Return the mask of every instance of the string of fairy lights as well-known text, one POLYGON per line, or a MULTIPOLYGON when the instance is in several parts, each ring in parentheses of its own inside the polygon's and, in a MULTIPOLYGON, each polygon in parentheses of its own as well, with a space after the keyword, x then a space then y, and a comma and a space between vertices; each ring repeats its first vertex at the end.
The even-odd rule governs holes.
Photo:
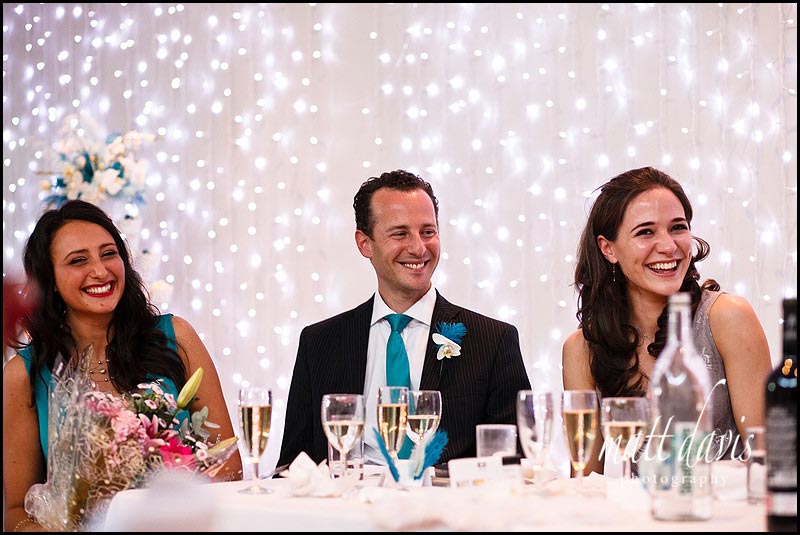
MULTIPOLYGON (((274 387, 275 423, 267 461, 275 459, 298 337, 302 327, 365 301, 375 288, 374 273, 354 247, 352 198, 362 180, 387 170, 406 167, 431 181, 440 201, 442 257, 434 282, 449 300, 516 324, 534 389, 561 389, 560 346, 576 325, 573 274, 577 241, 597 186, 628 168, 654 165, 681 181, 696 206, 693 230, 713 245, 700 273, 752 302, 766 330, 774 359, 780 350, 780 299, 797 294, 796 5, 792 4, 127 4, 12 4, 3 5, 3 275, 20 275, 22 247, 44 207, 40 173, 58 168, 55 152, 65 116, 84 113, 106 133, 136 130, 157 136, 135 152, 148 171, 130 242, 148 255, 139 258, 160 309, 186 317, 202 336, 217 365, 227 399, 234 401, 239 384, 265 381, 274 387)), ((111 201, 104 206, 119 217, 126 209, 111 201)))

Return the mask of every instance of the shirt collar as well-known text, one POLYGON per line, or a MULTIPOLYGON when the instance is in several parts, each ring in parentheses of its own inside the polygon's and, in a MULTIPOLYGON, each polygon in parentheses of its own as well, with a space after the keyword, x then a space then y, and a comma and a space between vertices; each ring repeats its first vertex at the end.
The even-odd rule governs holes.
MULTIPOLYGON (((436 292, 435 288, 432 284, 428 292, 408 309, 404 313, 413 319, 429 327, 432 320, 432 316, 436 301, 436 292)), ((379 292, 375 291, 375 296, 371 321, 370 326, 374 325, 379 321, 383 319, 386 315, 395 313, 384 301, 379 292)))

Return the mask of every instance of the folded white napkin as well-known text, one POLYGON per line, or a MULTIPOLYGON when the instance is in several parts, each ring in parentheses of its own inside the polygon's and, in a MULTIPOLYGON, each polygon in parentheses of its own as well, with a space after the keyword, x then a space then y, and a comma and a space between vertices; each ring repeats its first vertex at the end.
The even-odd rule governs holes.
POLYGON ((354 488, 358 482, 358 475, 354 473, 346 477, 331 479, 327 461, 322 461, 318 466, 305 452, 301 452, 295 459, 287 470, 280 474, 289 480, 291 491, 294 496, 323 497, 336 497, 341 496, 354 488))
POLYGON ((556 479, 558 477, 558 473, 555 467, 549 462, 541 466, 534 466, 533 462, 529 459, 523 458, 520 465, 522 476, 526 483, 540 485, 556 479))

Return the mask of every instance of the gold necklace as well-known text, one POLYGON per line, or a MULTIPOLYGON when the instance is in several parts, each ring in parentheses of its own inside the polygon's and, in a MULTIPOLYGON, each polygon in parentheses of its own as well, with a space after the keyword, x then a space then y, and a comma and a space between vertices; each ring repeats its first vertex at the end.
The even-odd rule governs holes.
MULTIPOLYGON (((97 368, 96 371, 94 368, 90 367, 88 371, 92 378, 94 384, 94 376, 97 375, 102 376, 103 382, 109 382, 108 367, 108 357, 101 358, 103 359, 98 359, 96 364, 97 368)), ((93 385, 96 387, 96 384, 93 385)))

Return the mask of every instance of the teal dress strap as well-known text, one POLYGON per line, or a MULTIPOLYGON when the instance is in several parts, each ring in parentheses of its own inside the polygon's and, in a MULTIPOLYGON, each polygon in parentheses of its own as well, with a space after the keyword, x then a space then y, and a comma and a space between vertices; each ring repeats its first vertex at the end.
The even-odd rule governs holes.
MULTIPOLYGON (((47 442, 48 430, 48 396, 49 388, 52 378, 51 370, 45 365, 41 371, 34 384, 34 396, 36 409, 38 413, 40 441, 44 454, 45 459, 47 459, 48 446, 47 442)), ((30 378, 32 359, 32 346, 29 345, 18 352, 22 358, 29 376, 30 378)))
MULTIPOLYGON (((178 352, 175 332, 173 322, 173 314, 169 313, 160 316, 158 320, 157 327, 163 331, 167 338, 167 345, 177 353, 178 352)), ((161 386, 164 391, 173 395, 174 399, 177 401, 179 394, 176 386, 172 380, 168 378, 148 374, 148 378, 152 380, 161 380, 161 386)), ((189 412, 186 410, 181 410, 175 415, 179 421, 179 425, 185 420, 189 419, 189 412)))
MULTIPOLYGON (((48 367, 44 366, 34 385, 34 397, 39 423, 40 444, 46 460, 48 456, 48 427, 49 411, 48 398, 49 386, 52 380, 52 373, 48 367)), ((177 344, 172 320, 173 314, 164 314, 159 317, 157 327, 164 332, 167 338, 167 345, 177 352, 177 344)), ((161 386, 165 393, 171 393, 176 401, 179 393, 175 384, 171 379, 153 375, 147 375, 149 380, 161 380, 161 386)), ((29 376, 31 372, 32 356, 32 346, 29 345, 18 352, 22 358, 29 376)), ((187 410, 178 411, 176 417, 181 423, 190 416, 187 410)))
POLYGON ((173 323, 173 314, 169 313, 158 317, 157 327, 164 332, 167 338, 167 346, 177 352, 177 346, 175 333, 173 323))

